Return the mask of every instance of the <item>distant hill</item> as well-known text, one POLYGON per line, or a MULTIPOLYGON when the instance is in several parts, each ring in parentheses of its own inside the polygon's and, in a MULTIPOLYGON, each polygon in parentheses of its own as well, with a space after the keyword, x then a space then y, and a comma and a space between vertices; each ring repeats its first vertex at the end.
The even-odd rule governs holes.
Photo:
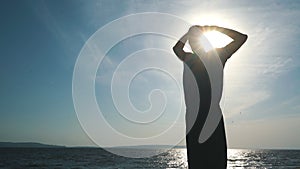
POLYGON ((170 145, 137 145, 135 146, 125 146, 109 147, 106 148, 128 148, 143 149, 162 149, 177 148, 186 148, 186 146, 182 146, 180 145, 176 146, 170 145))
POLYGON ((0 142, 0 148, 64 148, 65 146, 49 145, 40 143, 28 142, 0 142))

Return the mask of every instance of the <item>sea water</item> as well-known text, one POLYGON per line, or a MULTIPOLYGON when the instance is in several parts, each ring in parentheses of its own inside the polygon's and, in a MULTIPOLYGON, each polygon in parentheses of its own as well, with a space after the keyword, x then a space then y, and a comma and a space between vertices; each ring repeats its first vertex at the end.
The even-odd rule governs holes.
MULTIPOLYGON (((100 148, 0 148, 0 168, 71 168, 75 169, 84 168, 96 168, 111 169, 124 168, 128 169, 143 168, 151 168, 155 169, 162 168, 187 168, 188 164, 187 165, 186 149, 182 148, 175 148, 156 156, 149 158, 128 158, 115 155, 108 152, 100 148)), ((228 149, 228 168, 280 168, 284 169, 291 168, 300 168, 300 150, 260 150, 238 149, 228 149)), ((138 153, 142 153, 146 151, 139 149, 132 149, 138 153)))

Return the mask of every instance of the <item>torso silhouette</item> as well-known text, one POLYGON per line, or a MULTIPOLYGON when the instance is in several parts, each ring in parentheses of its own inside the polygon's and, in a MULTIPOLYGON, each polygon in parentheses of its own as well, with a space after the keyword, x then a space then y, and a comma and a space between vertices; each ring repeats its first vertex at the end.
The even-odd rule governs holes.
MULTIPOLYGON (((223 118, 222 118, 213 134, 211 136, 207 141, 201 144, 198 141, 199 136, 207 117, 209 110, 211 102, 211 86, 209 76, 207 71, 203 63, 200 59, 196 54, 192 54, 192 56, 189 60, 185 61, 184 70, 184 77, 185 79, 189 72, 192 72, 198 86, 196 90, 191 92, 198 92, 200 97, 199 109, 195 114, 195 109, 191 105, 198 100, 193 98, 186 93, 191 93, 190 85, 188 80, 184 80, 184 86, 186 106, 186 122, 187 134, 186 138, 189 169, 219 169, 226 168, 227 162, 227 153, 226 138, 223 118)), ((228 57, 224 51, 220 52, 220 50, 218 54, 224 67, 226 60, 228 57)))
POLYGON ((186 126, 187 134, 186 138, 188 157, 188 164, 190 169, 219 169, 226 168, 227 164, 227 150, 224 123, 221 110, 219 106, 219 100, 221 97, 222 85, 217 82, 223 82, 223 74, 218 74, 223 72, 221 67, 215 66, 216 61, 214 56, 212 60, 207 57, 203 59, 202 56, 210 56, 210 52, 206 53, 201 49, 201 45, 198 38, 202 36, 202 31, 217 31, 226 35, 232 39, 230 43, 221 48, 215 49, 224 67, 226 60, 240 48, 246 41, 248 37, 247 35, 234 30, 217 26, 206 26, 194 25, 180 38, 173 48, 174 52, 179 59, 185 62, 184 69, 183 83, 185 96, 186 108, 186 126), (199 53, 201 60, 197 55, 183 51, 186 41, 189 40, 190 46, 199 53), (210 84, 210 78, 207 71, 201 59, 203 60, 208 69, 211 76, 213 84, 210 84), (220 123, 205 123, 208 115, 209 119, 208 122, 213 122, 214 118, 220 123), (206 124, 213 124, 213 127, 217 127, 214 131, 208 128, 212 126, 206 124), (201 144, 197 141, 204 126, 204 132, 202 132, 200 138, 201 144), (212 100, 213 105, 211 108, 210 106, 212 100), (217 74, 212 74, 212 72, 217 72, 217 74), (214 90, 210 90, 212 85, 214 90), (195 82, 196 86, 191 82, 195 82), (219 78, 222 81, 218 81, 219 78))

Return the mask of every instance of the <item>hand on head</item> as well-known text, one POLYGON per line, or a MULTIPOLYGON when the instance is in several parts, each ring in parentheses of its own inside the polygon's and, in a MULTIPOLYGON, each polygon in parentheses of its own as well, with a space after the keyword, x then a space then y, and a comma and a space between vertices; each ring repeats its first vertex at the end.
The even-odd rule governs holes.
POLYGON ((194 33, 196 31, 201 30, 201 26, 197 25, 194 25, 190 27, 188 33, 194 33))
POLYGON ((205 32, 215 30, 217 26, 212 26, 206 25, 202 26, 198 25, 194 25, 192 26, 191 26, 188 32, 193 34, 194 33, 196 32, 194 31, 199 31, 200 29, 201 32, 205 32))
POLYGON ((193 37, 200 36, 202 33, 202 27, 198 25, 194 25, 190 27, 188 33, 188 34, 190 38, 193 37))

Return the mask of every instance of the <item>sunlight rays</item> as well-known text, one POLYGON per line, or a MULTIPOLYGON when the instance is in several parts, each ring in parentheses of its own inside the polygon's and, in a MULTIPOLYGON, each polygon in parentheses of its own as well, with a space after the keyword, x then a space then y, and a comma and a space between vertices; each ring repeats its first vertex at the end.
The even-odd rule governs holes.
POLYGON ((203 36, 201 36, 199 40, 203 47, 206 52, 211 50, 215 48, 220 48, 225 46, 232 41, 232 39, 225 35, 219 32, 215 31, 208 31, 210 32, 205 32, 203 36), (208 43, 207 44, 207 39, 210 42, 208 43))
MULTIPOLYGON (((203 15, 200 13, 197 15, 193 14, 193 15, 190 14, 186 15, 187 20, 192 24, 190 25, 198 25, 202 26, 209 25, 215 25, 225 27, 232 27, 234 24, 229 20, 225 18, 230 18, 223 15, 213 14, 207 14, 203 15)), ((219 32, 215 31, 209 31, 204 33, 205 38, 204 36, 200 37, 200 42, 206 52, 211 50, 215 48, 220 48, 225 46, 233 40, 229 37, 219 32), (208 39, 209 43, 206 43, 208 39)))

